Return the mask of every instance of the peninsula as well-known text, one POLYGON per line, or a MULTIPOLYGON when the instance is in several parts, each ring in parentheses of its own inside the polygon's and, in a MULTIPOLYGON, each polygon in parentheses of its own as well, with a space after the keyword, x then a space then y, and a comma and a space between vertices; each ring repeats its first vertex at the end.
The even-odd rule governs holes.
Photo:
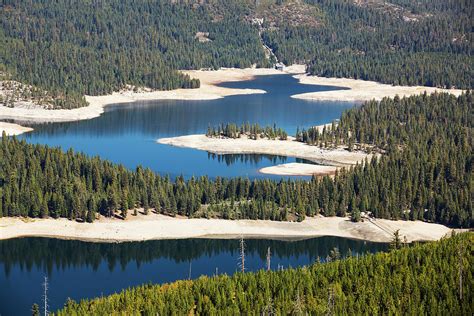
POLYGON ((348 151, 342 146, 332 149, 324 149, 317 146, 308 145, 302 142, 296 141, 294 137, 288 137, 287 140, 277 140, 263 139, 253 140, 246 137, 236 138, 214 138, 199 134, 167 138, 162 138, 157 140, 158 143, 180 147, 190 148, 207 151, 211 153, 220 154, 256 154, 282 156, 306 159, 315 162, 315 165, 299 163, 286 164, 273 167, 264 168, 259 171, 266 174, 287 175, 294 175, 333 174, 337 168, 348 167, 362 162, 366 159, 371 159, 373 155, 362 151, 348 151))

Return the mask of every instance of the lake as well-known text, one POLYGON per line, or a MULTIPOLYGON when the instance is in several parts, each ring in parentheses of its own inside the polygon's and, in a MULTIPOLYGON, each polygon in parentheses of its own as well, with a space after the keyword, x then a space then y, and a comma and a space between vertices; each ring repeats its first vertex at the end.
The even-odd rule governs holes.
POLYGON ((211 155, 206 152, 192 149, 178 148, 155 143, 157 138, 205 133, 209 125, 232 122, 239 124, 247 122, 263 125, 276 125, 285 129, 290 135, 294 135, 297 127, 307 127, 327 123, 339 118, 342 112, 355 104, 347 102, 319 102, 295 99, 290 96, 295 94, 314 91, 331 90, 340 88, 298 84, 298 80, 289 75, 273 75, 269 76, 258 76, 255 80, 222 84, 222 86, 237 88, 252 88, 266 90, 267 94, 232 96, 216 100, 196 101, 179 101, 173 100, 138 102, 107 107, 105 113, 99 117, 91 120, 64 123, 34 124, 35 131, 21 136, 31 142, 59 146, 66 150, 70 148, 95 156, 99 156, 133 169, 140 164, 162 174, 174 177, 181 175, 186 177, 206 175, 212 178, 219 176, 242 176, 252 178, 267 177, 278 179, 282 177, 258 174, 260 168, 287 162, 296 162, 295 158, 255 155, 211 155))
MULTIPOLYGON (((30 309, 33 303, 38 303, 41 307, 43 291, 42 285, 44 276, 48 277, 49 286, 48 295, 50 310, 61 308, 68 297, 76 300, 112 294, 126 288, 150 282, 161 283, 219 273, 231 274, 239 270, 239 240, 201 239, 166 240, 140 242, 114 243, 91 243, 78 241, 41 238, 21 238, 0 241, 0 316, 31 315, 30 309)), ((336 237, 322 237, 296 241, 258 240, 245 240, 245 263, 246 271, 254 271, 266 268, 266 257, 269 246, 271 253, 271 268, 275 270, 281 268, 296 267, 310 264, 318 260, 325 261, 331 250, 337 246, 342 256, 370 253, 388 250, 388 244, 360 241, 336 237)))
MULTIPOLYGON (((317 102, 294 99, 290 95, 307 92, 339 89, 334 87, 303 85, 289 75, 258 76, 252 81, 225 83, 221 86, 237 88, 251 88, 267 90, 266 94, 234 96, 208 101, 179 101, 175 100, 140 102, 107 107, 103 115, 91 120, 63 123, 33 124, 35 131, 19 136, 29 142, 61 147, 65 150, 72 148, 92 156, 99 156, 132 169, 141 164, 163 175, 188 177, 206 175, 212 178, 240 176, 252 178, 282 178, 257 173, 260 168, 287 162, 301 161, 293 158, 261 155, 215 155, 192 149, 177 148, 156 143, 157 138, 205 133, 208 126, 231 122, 239 124, 244 122, 257 123, 261 125, 277 125, 293 135, 298 127, 306 127, 327 123, 339 118, 344 110, 353 107, 355 103, 341 102, 317 102)), ((35 238, 22 238, 0 242, 0 315, 29 315, 32 303, 41 303, 43 276, 49 276, 48 298, 51 311, 60 308, 68 297, 75 299, 88 298, 114 293, 128 287, 149 282, 160 283, 218 273, 233 273, 238 270, 239 242, 235 240, 211 240, 199 239, 154 241, 114 244, 92 243, 35 238)), ((350 253, 354 255, 386 250, 388 245, 333 237, 296 241, 246 240, 246 267, 248 272, 265 268, 267 248, 271 249, 271 268, 306 265, 328 256, 330 250, 337 247, 343 255, 350 253)))

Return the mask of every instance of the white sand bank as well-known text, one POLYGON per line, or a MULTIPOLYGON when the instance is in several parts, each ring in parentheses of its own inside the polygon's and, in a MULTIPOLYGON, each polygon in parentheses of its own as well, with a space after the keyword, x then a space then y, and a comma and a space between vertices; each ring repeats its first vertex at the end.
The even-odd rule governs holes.
POLYGON ((342 148, 334 149, 330 150, 322 149, 317 146, 311 146, 301 142, 295 141, 293 137, 288 137, 287 141, 266 139, 252 140, 244 137, 235 139, 223 138, 211 138, 201 134, 158 139, 157 142, 161 144, 204 150, 212 153, 221 154, 255 154, 274 155, 292 157, 307 159, 319 163, 339 167, 353 165, 364 160, 366 158, 371 159, 372 155, 359 151, 350 152, 342 148))
POLYGON ((249 80, 259 75, 271 75, 293 73, 299 73, 303 70, 301 66, 292 66, 283 71, 273 69, 261 68, 254 68, 238 69, 228 68, 215 71, 191 70, 182 72, 187 74, 192 78, 196 78, 200 80, 200 88, 194 89, 179 89, 167 91, 150 91, 144 90, 134 93, 132 89, 125 89, 119 92, 115 92, 109 95, 97 96, 85 96, 89 106, 76 109, 66 110, 49 110, 40 108, 20 106, 11 108, 10 107, 0 106, 0 119, 19 119, 27 121, 44 122, 71 121, 90 119, 100 116, 104 111, 104 107, 111 104, 129 103, 137 101, 158 100, 209 100, 222 98, 226 96, 249 94, 257 94, 266 93, 266 91, 258 89, 240 89, 219 87, 218 84, 224 82, 228 82, 249 80))
POLYGON ((315 76, 310 76, 303 74, 294 75, 295 78, 299 79, 302 84, 318 85, 342 87, 349 88, 349 90, 339 90, 314 92, 292 95, 293 98, 320 101, 339 101, 358 102, 372 100, 380 100, 385 97, 394 97, 397 95, 401 97, 421 94, 425 92, 429 94, 436 92, 448 92, 457 96, 461 94, 464 90, 454 89, 443 89, 431 87, 417 86, 394 86, 370 81, 341 78, 327 78, 315 76))
POLYGON ((2 135, 4 131, 8 136, 18 135, 22 134, 26 132, 29 132, 33 130, 32 128, 26 127, 16 124, 12 123, 0 122, 0 138, 2 135))
POLYGON ((125 221, 118 219, 101 219, 92 224, 75 222, 65 219, 36 219, 0 218, 0 239, 5 239, 36 236, 93 241, 103 241, 112 242, 163 239, 196 238, 200 237, 209 238, 215 237, 224 238, 252 237, 267 238, 305 238, 321 236, 336 236, 382 242, 389 242, 392 238, 393 231, 400 228, 400 234, 406 237, 408 241, 423 240, 436 240, 448 234, 451 230, 443 225, 426 223, 418 221, 413 222, 382 220, 376 220, 353 223, 348 218, 332 217, 322 217, 308 218, 301 223, 293 222, 280 222, 253 220, 187 219, 170 218, 162 215, 151 214, 149 215, 129 216, 125 221))
POLYGON ((263 174, 281 175, 286 176, 309 176, 314 175, 318 176, 327 175, 331 175, 335 173, 338 167, 334 166, 322 165, 318 165, 302 163, 287 163, 268 167, 260 168, 259 172, 263 174))

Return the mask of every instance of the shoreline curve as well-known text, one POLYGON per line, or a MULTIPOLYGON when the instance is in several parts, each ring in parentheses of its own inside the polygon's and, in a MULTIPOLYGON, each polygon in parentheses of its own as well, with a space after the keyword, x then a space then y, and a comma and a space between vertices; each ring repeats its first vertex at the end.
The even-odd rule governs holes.
POLYGON ((366 219, 362 222, 355 223, 346 217, 324 217, 320 216, 308 218, 301 222, 280 222, 265 220, 235 220, 192 218, 175 218, 153 213, 148 215, 129 216, 126 220, 105 218, 101 218, 93 223, 81 223, 62 218, 58 219, 38 219, 0 218, 0 240, 27 237, 42 237, 77 240, 92 242, 123 242, 170 239, 205 238, 233 239, 242 237, 249 238, 281 239, 285 240, 313 238, 325 236, 332 236, 377 242, 391 242, 394 231, 400 229, 400 234, 406 237, 408 242, 437 240, 451 233, 451 229, 443 225, 417 221, 397 221, 381 219, 366 219))

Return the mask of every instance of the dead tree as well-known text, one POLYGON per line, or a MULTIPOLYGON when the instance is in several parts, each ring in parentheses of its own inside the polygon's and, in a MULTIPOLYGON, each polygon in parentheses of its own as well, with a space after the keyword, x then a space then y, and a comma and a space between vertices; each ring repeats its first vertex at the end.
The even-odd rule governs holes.
POLYGON ((332 287, 329 288, 328 299, 327 311, 326 315, 328 316, 330 316, 334 315, 334 291, 332 287))
POLYGON ((241 270, 241 272, 245 272, 245 243, 243 237, 240 240, 240 248, 239 263, 241 270))
POLYGON ((275 309, 273 305, 274 305, 271 297, 269 297, 267 303, 263 308, 262 312, 262 316, 269 316, 276 315, 275 309))
POLYGON ((298 288, 297 290, 296 297, 294 303, 293 314, 296 315, 303 315, 304 313, 304 298, 300 296, 300 293, 298 288))
POLYGON ((267 250, 266 265, 267 271, 270 271, 271 269, 271 251, 269 246, 267 250))
POLYGON ((44 292, 43 293, 43 300, 44 316, 47 316, 48 314, 48 299, 47 295, 48 289, 48 280, 47 276, 44 277, 43 288, 44 292))

